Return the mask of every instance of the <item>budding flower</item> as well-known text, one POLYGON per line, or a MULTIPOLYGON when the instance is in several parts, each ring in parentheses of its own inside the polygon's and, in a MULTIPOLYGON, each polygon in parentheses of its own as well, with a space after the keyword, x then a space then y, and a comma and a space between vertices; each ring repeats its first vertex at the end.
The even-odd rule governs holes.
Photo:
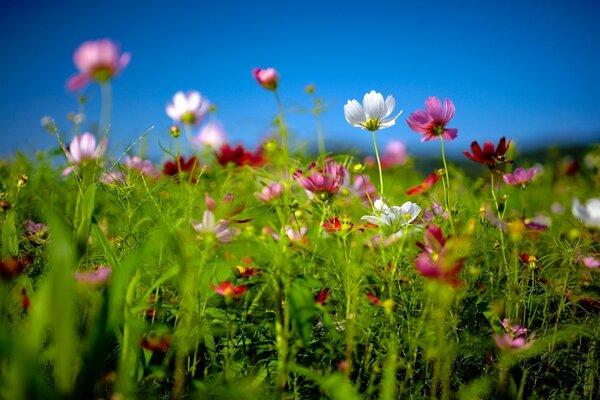
POLYGON ((28 181, 28 176, 23 174, 20 174, 18 178, 17 185, 20 188, 24 186, 25 186, 28 181))
POLYGON ((172 125, 170 128, 170 132, 172 136, 172 137, 177 138, 181 135, 181 132, 179 126, 175 125, 172 125))
POLYGON ((313 94, 315 91, 315 86, 312 84, 310 84, 305 87, 306 94, 313 94))
POLYGON ((274 68, 269 68, 263 69, 259 68, 255 68, 252 72, 254 77, 260 85, 264 88, 268 90, 276 90, 278 84, 279 78, 277 73, 274 68))

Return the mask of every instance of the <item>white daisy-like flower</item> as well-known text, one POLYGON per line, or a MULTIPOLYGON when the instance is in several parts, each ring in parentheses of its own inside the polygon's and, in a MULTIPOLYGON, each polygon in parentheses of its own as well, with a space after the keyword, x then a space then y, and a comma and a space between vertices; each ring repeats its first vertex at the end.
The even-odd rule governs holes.
POLYGON ((393 96, 388 96, 384 102, 382 94, 373 90, 365 94, 362 105, 356 100, 349 100, 344 107, 345 118, 350 125, 356 127, 374 132, 374 131, 395 125, 395 120, 399 117, 402 111, 395 116, 390 117, 395 106, 395 100, 393 96))
POLYGON ((200 123, 207 113, 209 109, 209 101, 198 92, 196 91, 191 91, 187 93, 180 91, 173 96, 173 102, 166 105, 166 114, 175 121, 188 125, 194 125, 200 123))
POLYGON ((389 206, 379 198, 374 203, 374 214, 361 217, 361 219, 376 225, 382 226, 388 229, 394 234, 399 232, 403 227, 412 223, 420 213, 421 209, 417 204, 410 202, 406 202, 401 206, 389 206))
POLYGON ((600 228, 600 198, 593 198, 588 200, 585 204, 581 204, 578 199, 574 199, 572 207, 572 212, 575 217, 581 220, 587 225, 591 227, 600 228))

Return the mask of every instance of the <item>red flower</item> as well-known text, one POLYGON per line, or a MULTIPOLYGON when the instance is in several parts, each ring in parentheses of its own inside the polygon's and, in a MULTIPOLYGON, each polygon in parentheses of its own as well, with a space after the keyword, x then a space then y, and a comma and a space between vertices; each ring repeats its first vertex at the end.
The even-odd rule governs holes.
POLYGON ((220 149, 221 152, 215 153, 216 160, 223 166, 226 166, 231 163, 237 166, 247 165, 250 166, 260 166, 264 165, 266 161, 263 155, 263 149, 261 145, 254 153, 248 151, 239 143, 234 149, 228 144, 223 144, 220 149))
POLYGON ((180 155, 179 159, 179 163, 177 160, 170 160, 166 162, 163 169, 163 173, 168 176, 178 176, 180 172, 183 173, 188 173, 193 179, 197 173, 200 166, 200 163, 196 157, 192 156, 186 161, 184 157, 180 155))
POLYGON ((329 288, 325 287, 320 293, 315 296, 315 301, 320 304, 324 306, 327 302, 329 290, 329 288))
POLYGON ((31 264, 31 259, 27 256, 20 258, 10 256, 0 260, 0 278, 9 279, 15 277, 19 275, 23 272, 25 268, 31 264))
POLYGON ((497 147, 494 150, 494 144, 489 141, 485 142, 482 150, 477 141, 472 141, 471 148, 472 154, 466 151, 462 153, 473 161, 479 163, 487 165, 491 169, 492 169, 501 164, 506 163, 510 163, 511 161, 505 158, 506 153, 510 145, 510 139, 507 143, 505 137, 502 137, 499 142, 497 147))
POLYGON ((367 294, 367 297, 370 302, 375 305, 381 305, 381 302, 373 292, 369 291, 367 294))
POLYGON ((350 222, 345 220, 345 217, 341 222, 338 217, 334 217, 327 220, 323 223, 323 226, 328 233, 332 233, 345 232, 352 230, 354 225, 350 222))
POLYGON ((140 344, 143 348, 148 350, 153 351, 157 350, 165 352, 169 349, 172 339, 170 335, 158 335, 155 331, 151 332, 142 339, 140 344))
POLYGON ((22 298, 21 304, 24 311, 28 311, 29 308, 31 304, 30 298, 29 298, 25 289, 26 288, 22 288, 21 292, 22 298))
POLYGON ((216 293, 229 299, 230 298, 239 299, 240 295, 244 293, 247 289, 247 287, 242 285, 243 286, 234 286, 230 281, 225 281, 216 286, 211 285, 212 288, 216 293))
POLYGON ((412 195, 424 193, 430 189, 440 178, 441 176, 437 171, 433 171, 424 181, 424 182, 407 190, 406 195, 412 195))

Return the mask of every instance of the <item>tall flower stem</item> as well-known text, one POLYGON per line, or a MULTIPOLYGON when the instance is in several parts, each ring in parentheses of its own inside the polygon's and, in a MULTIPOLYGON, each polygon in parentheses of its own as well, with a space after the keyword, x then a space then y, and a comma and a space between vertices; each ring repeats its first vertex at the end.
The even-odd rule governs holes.
POLYGON ((101 84, 101 115, 100 122, 98 128, 98 133, 102 136, 108 135, 110 123, 112 107, 112 87, 110 81, 101 84))
POLYGON ((384 189, 383 180, 382 169, 376 138, 376 131, 372 131, 372 135, 374 147, 376 158, 378 165, 379 174, 380 186, 380 196, 383 201, 384 197, 384 189))
POLYGON ((283 105, 277 91, 275 89, 273 92, 275 96, 277 103, 279 114, 279 128, 280 132, 282 149, 283 157, 283 162, 285 174, 284 178, 287 180, 288 171, 289 165, 289 153, 287 141, 287 128, 284 115, 283 105))
POLYGON ((445 175, 442 180, 444 189, 444 201, 446 210, 447 210, 452 232, 455 233, 454 220, 453 222, 452 211, 450 207, 449 194, 450 185, 448 169, 445 154, 445 144, 444 139, 440 137, 442 158, 445 175))

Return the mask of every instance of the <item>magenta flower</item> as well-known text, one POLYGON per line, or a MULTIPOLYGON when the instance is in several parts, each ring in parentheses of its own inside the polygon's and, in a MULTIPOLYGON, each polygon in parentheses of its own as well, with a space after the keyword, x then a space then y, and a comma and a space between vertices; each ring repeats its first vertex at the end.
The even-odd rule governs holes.
POLYGON ((283 184, 279 183, 273 183, 268 186, 263 188, 260 193, 256 192, 255 195, 260 201, 264 203, 268 203, 282 196, 284 188, 283 184))
POLYGON ((465 247, 465 243, 454 239, 449 246, 448 238, 444 238, 441 228, 434 225, 429 225, 424 232, 424 244, 416 243, 424 250, 417 258, 415 263, 417 271, 426 278, 448 283, 456 287, 459 283, 457 276, 461 269, 464 261, 463 251, 465 247))
POLYGON ((592 256, 587 256, 589 257, 584 257, 580 259, 583 264, 586 268, 593 269, 599 269, 600 267, 600 260, 599 260, 592 256))
POLYGON ((537 167, 532 167, 526 170, 522 168, 516 168, 512 174, 504 174, 503 177, 504 183, 515 186, 520 185, 523 189, 526 187, 527 183, 531 181, 537 172, 537 167))
POLYGON ((527 337, 529 330, 521 325, 511 325, 507 319, 503 319, 502 324, 506 333, 503 335, 494 335, 494 340, 497 346, 502 350, 507 350, 511 351, 516 350, 522 350, 531 346, 531 341, 527 337))
POLYGON ((101 286, 106 285, 112 273, 112 269, 108 266, 99 266, 96 270, 83 272, 81 271, 75 272, 74 276, 76 281, 92 286, 101 286))
POLYGON ((226 220, 222 220, 217 223, 213 212, 206 210, 203 214, 202 222, 194 220, 191 221, 193 229, 200 233, 209 234, 214 234, 217 240, 222 243, 229 243, 233 238, 236 235, 240 232, 238 228, 233 228, 229 226, 230 222, 226 220))
POLYGON ((190 91, 186 93, 179 91, 173 96, 173 102, 166 105, 166 114, 175 121, 188 125, 194 125, 200 123, 208 112, 210 102, 197 91, 190 91))
POLYGON ((264 88, 270 90, 276 90, 279 81, 279 77, 276 70, 273 68, 268 68, 264 69, 258 68, 254 68, 252 72, 253 76, 260 85, 264 88))
POLYGON ((407 121, 409 127, 417 133, 425 135, 420 141, 423 142, 441 137, 444 140, 450 141, 457 137, 457 129, 451 128, 446 128, 446 124, 451 120, 455 112, 455 108, 451 100, 445 98, 443 107, 439 98, 435 97, 428 97, 425 103, 426 111, 418 110, 411 114, 407 121))
POLYGON ((309 194, 313 194, 322 200, 328 200, 336 194, 342 186, 347 172, 345 168, 332 159, 327 159, 321 169, 315 168, 317 163, 312 163, 305 173, 299 170, 294 173, 294 177, 305 189, 309 194))
POLYGON ((74 170, 75 166, 81 165, 92 160, 98 159, 102 157, 106 151, 107 139, 103 139, 97 147, 96 144, 96 139, 91 133, 87 132, 79 136, 75 136, 72 140, 68 149, 63 146, 63 149, 67 158, 72 165, 63 171, 63 175, 67 175, 74 170))
POLYGON ((109 39, 103 39, 95 41, 85 41, 74 53, 73 60, 80 73, 70 78, 67 83, 67 88, 72 91, 80 90, 91 81, 94 80, 100 83, 106 83, 116 76, 129 64, 131 56, 129 52, 121 54, 117 45, 109 39))

